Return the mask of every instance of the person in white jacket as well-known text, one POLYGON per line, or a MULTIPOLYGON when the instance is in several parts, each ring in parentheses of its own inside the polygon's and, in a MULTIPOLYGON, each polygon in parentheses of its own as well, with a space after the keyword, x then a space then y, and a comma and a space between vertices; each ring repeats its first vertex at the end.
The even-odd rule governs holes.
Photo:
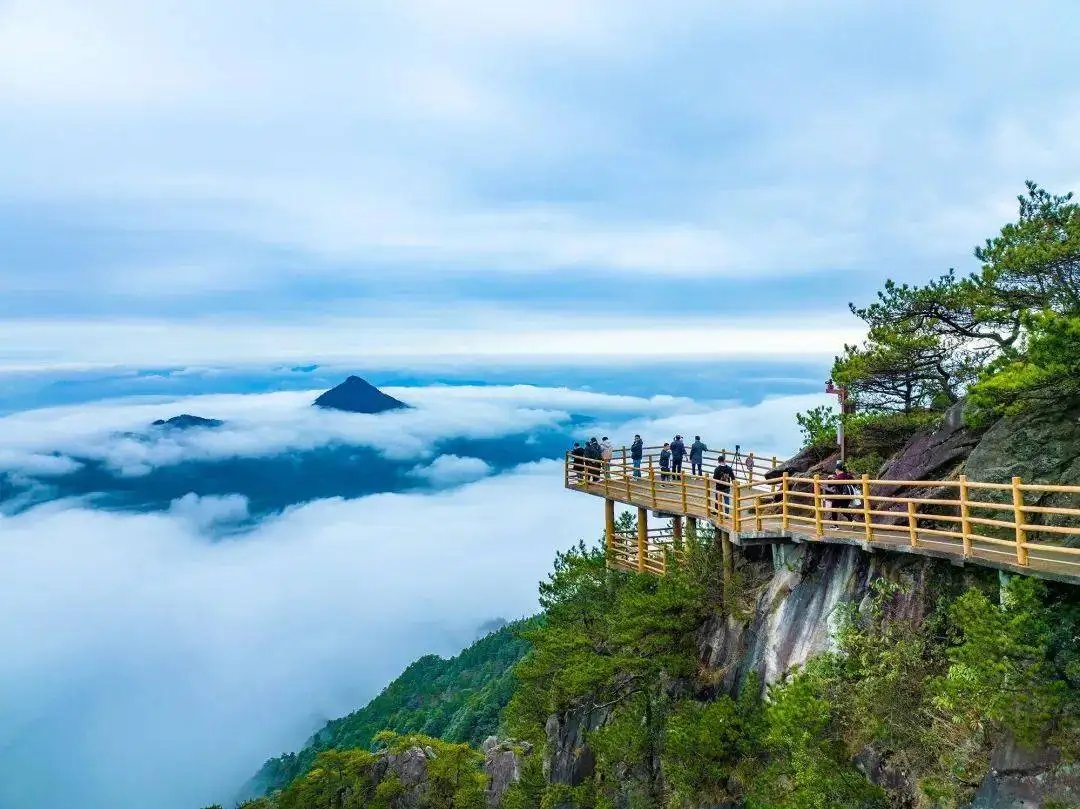
POLYGON ((601 454, 605 475, 609 474, 610 465, 613 455, 613 446, 609 438, 605 436, 602 439, 600 444, 601 450, 601 454))

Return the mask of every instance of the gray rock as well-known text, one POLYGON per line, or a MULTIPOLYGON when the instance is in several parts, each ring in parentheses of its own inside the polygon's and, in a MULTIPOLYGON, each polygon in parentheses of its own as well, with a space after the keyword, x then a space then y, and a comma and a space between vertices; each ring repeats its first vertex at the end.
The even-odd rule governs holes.
MULTIPOLYGON (((965 464, 965 472, 972 480, 1007 483, 1016 475, 1028 483, 1054 483, 1080 485, 1080 423, 1075 412, 1064 414, 1035 414, 1002 419, 988 430, 965 464)), ((1067 493, 1049 493, 1038 495, 1028 493, 1025 501, 1028 506, 1049 507, 1076 507, 1076 495, 1067 493)), ((1036 531, 1031 540, 1066 544, 1080 546, 1080 536, 1036 531)), ((1054 515, 1029 514, 1026 520, 1032 524, 1062 525, 1062 518, 1054 515)), ((982 492, 979 499, 1011 505, 1011 492, 982 492)), ((999 513, 998 517, 1011 518, 1007 509, 999 513)))
POLYGON ((520 780, 521 774, 521 759, 518 753, 504 745, 496 744, 486 751, 484 769, 488 779, 488 783, 485 793, 486 805, 493 809, 501 804, 503 797, 510 786, 520 780))
POLYGON ((1040 809, 1052 800, 1063 806, 1074 806, 1080 804, 1080 769, 1075 765, 1066 765, 1024 773, 1000 773, 993 770, 986 776, 968 809, 1040 809))
POLYGON ((595 767, 595 755, 586 742, 586 734, 605 725, 611 719, 611 708, 596 709, 574 709, 549 717, 545 729, 547 740, 547 753, 544 763, 544 771, 549 783, 577 786, 593 775, 595 767))

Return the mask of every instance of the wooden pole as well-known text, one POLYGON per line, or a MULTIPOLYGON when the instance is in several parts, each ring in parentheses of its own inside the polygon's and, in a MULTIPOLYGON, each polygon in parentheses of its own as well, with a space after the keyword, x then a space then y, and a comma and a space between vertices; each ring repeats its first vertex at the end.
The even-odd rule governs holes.
POLYGON ((785 470, 782 477, 781 494, 781 513, 782 517, 781 524, 782 530, 786 532, 789 528, 789 509, 788 505, 789 475, 785 470))
POLYGON ((645 567, 648 542, 648 510, 640 507, 638 509, 637 527, 638 541, 638 557, 637 562, 638 572, 645 573, 645 567))
POLYGON ((570 486, 571 453, 567 453, 564 457, 564 486, 569 489, 570 486))
POLYGON ((648 457, 648 473, 650 484, 652 506, 654 510, 657 508, 657 495, 655 473, 653 463, 652 456, 651 453, 648 457))
POLYGON ((813 499, 816 535, 820 537, 824 536, 823 523, 822 495, 821 478, 820 474, 814 474, 813 485, 813 499))
POLYGON ((761 496, 757 495, 754 499, 755 517, 755 526, 757 531, 761 532, 763 529, 762 513, 761 502, 761 496))
POLYGON ((864 523, 866 540, 871 543, 873 539, 873 534, 870 495, 870 480, 869 475, 864 473, 862 476, 862 494, 864 523))
POLYGON ((966 558, 971 555, 972 540, 971 539, 972 532, 970 518, 969 493, 968 479, 966 475, 959 475, 959 489, 961 528, 963 548, 963 556, 966 558))
POLYGON ((1014 507, 1016 551, 1018 564, 1022 566, 1028 566, 1028 553, 1026 546, 1027 533, 1025 528, 1026 520, 1024 509, 1024 497, 1021 485, 1021 478, 1014 476, 1012 480, 1013 502, 1014 507))
POLYGON ((632 498, 631 489, 631 471, 627 456, 627 450, 625 446, 622 449, 622 465, 625 484, 626 498, 627 502, 630 502, 632 498))
POLYGON ((681 516, 675 516, 672 521, 673 537, 673 543, 677 548, 681 548, 683 537, 683 525, 681 516))
POLYGON ((687 491, 686 474, 684 471, 680 471, 679 474, 681 482, 681 487, 682 509, 683 513, 688 513, 687 491))
POLYGON ((738 534, 741 530, 740 499, 740 488, 741 484, 734 477, 729 486, 729 492, 732 526, 732 531, 738 534))
POLYGON ((909 532, 909 541, 912 548, 917 547, 917 508, 915 503, 909 501, 907 505, 909 532))
POLYGON ((748 482, 752 484, 754 481, 754 454, 752 451, 748 454, 747 461, 748 482))
POLYGON ((606 498, 605 503, 605 534, 607 542, 607 547, 609 554, 614 553, 615 547, 615 501, 606 498))
POLYGON ((698 538, 698 521, 696 517, 691 516, 687 517, 686 526, 687 534, 692 540, 696 542, 698 538))

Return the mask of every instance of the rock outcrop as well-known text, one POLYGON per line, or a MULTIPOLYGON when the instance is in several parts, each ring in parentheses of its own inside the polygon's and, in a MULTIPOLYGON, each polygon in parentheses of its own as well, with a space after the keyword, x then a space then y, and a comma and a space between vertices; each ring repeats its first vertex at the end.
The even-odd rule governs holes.
POLYGON ((532 745, 527 742, 517 742, 513 740, 500 741, 496 736, 490 736, 484 742, 482 747, 485 756, 484 769, 489 781, 485 793, 485 801, 487 806, 493 809, 501 805, 503 797, 509 788, 521 778, 521 757, 532 753, 532 745))
POLYGON ((925 610, 927 573, 934 563, 929 559, 896 555, 868 555, 856 547, 835 545, 784 545, 775 550, 772 575, 758 595, 751 614, 744 620, 728 615, 718 615, 703 626, 699 638, 702 662, 718 673, 724 691, 731 693, 739 689, 751 673, 757 673, 763 688, 813 656, 832 648, 838 608, 845 603, 863 603, 875 579, 882 578, 902 584, 902 594, 891 604, 896 616, 920 621, 925 610))

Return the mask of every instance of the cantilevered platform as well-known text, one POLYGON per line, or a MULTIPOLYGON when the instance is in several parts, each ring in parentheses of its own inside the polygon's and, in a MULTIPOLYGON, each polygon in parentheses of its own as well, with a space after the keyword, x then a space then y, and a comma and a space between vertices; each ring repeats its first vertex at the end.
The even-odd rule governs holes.
POLYGON ((565 487, 608 500, 608 543, 617 566, 662 574, 669 547, 679 536, 647 529, 648 511, 673 516, 673 532, 681 534, 683 518, 691 530, 701 520, 724 532, 726 539, 735 547, 785 543, 849 544, 867 550, 912 553, 1080 585, 1080 546, 1080 517, 1080 487, 1048 484, 977 482, 962 477, 948 481, 905 481, 861 479, 845 482, 851 487, 845 495, 835 488, 836 483, 819 477, 800 477, 774 473, 777 460, 763 461, 752 454, 733 465, 738 479, 725 492, 718 490, 709 475, 719 453, 707 453, 704 475, 659 470, 659 448, 649 448, 636 468, 625 449, 618 450, 609 465, 566 455, 565 487), (616 502, 638 507, 641 532, 633 549, 613 534, 613 507, 616 502), (1056 494, 1065 507, 1040 505, 1047 494, 1056 494), (906 496, 886 495, 900 489, 906 496))

